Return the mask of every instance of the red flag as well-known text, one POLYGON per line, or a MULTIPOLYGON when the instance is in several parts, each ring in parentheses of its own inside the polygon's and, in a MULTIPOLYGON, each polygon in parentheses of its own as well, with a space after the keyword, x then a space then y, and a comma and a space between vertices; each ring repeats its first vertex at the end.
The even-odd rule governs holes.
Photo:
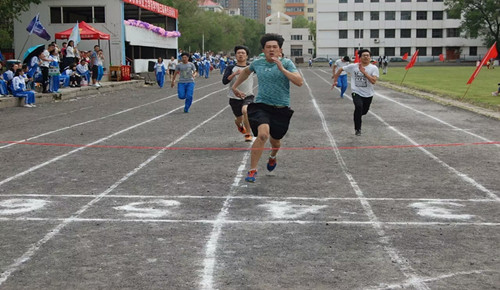
POLYGON ((354 63, 359 63, 360 62, 359 53, 358 55, 358 50, 355 50, 355 58, 354 63))
POLYGON ((467 83, 467 84, 471 84, 475 78, 478 74, 482 67, 488 60, 492 58, 496 58, 498 55, 498 53, 496 47, 496 41, 488 51, 487 53, 483 58, 479 66, 477 66, 474 72, 467 83))
POLYGON ((408 57, 408 53, 405 53, 402 58, 404 60, 406 60, 408 57))
POLYGON ((407 70, 414 66, 415 63, 417 59, 419 50, 416 50, 412 57, 410 61, 405 68, 407 70))
POLYGON ((443 54, 440 54, 439 56, 439 60, 442 61, 446 60, 445 59, 443 54))

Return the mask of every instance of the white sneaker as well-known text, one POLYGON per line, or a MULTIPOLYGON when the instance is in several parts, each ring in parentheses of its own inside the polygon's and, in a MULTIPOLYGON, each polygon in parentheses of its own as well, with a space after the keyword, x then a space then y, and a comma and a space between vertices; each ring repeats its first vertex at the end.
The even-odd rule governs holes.
POLYGON ((31 107, 33 106, 30 104, 25 104, 24 107, 32 108, 31 107))
POLYGON ((35 107, 37 106, 33 103, 34 104, 29 104, 32 106, 30 107, 35 107))

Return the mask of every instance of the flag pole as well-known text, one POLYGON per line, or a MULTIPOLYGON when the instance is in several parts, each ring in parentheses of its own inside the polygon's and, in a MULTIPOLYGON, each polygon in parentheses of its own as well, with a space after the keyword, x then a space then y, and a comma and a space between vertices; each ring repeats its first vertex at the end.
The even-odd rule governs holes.
POLYGON ((20 52, 17 59, 20 59, 21 53, 23 52, 26 45, 31 35, 31 33, 30 33, 27 38, 21 50, 20 51, 20 52))
POLYGON ((471 84, 469 84, 467 89, 463 96, 458 100, 463 100, 468 92, 471 86, 471 84))
POLYGON ((408 72, 408 71, 407 69, 402 80, 400 84, 401 85, 402 85, 405 79, 408 72))

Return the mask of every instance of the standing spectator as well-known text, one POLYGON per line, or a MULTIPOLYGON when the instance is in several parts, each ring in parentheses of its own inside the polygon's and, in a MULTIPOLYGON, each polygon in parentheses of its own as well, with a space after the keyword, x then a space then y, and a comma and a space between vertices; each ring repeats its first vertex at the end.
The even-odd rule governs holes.
POLYGON ((160 88, 163 88, 165 77, 165 71, 166 73, 165 65, 163 61, 162 57, 158 57, 157 62, 154 67, 156 79, 158 84, 160 88))
POLYGON ((182 62, 176 65, 176 74, 174 74, 171 84, 172 89, 175 85, 175 81, 177 73, 179 75, 178 90, 178 98, 186 101, 185 102, 184 112, 188 113, 193 100, 193 96, 195 84, 194 79, 197 73, 196 68, 193 63, 189 62, 189 53, 183 52, 181 56, 182 62))
POLYGON ((13 79, 13 95, 16 97, 21 98, 25 98, 25 103, 24 107, 36 107, 35 102, 35 92, 33 91, 26 90, 24 75, 24 73, 22 69, 17 69, 15 73, 15 77, 13 79))
POLYGON ((92 77, 92 86, 99 87, 101 86, 97 83, 98 70, 99 60, 98 53, 100 49, 100 48, 97 44, 96 46, 95 44, 94 49, 91 53, 90 58, 90 66, 92 74, 91 79, 92 77))
POLYGON ((333 85, 336 87, 338 78, 343 71, 350 73, 351 77, 351 86, 353 102, 355 106, 354 117, 355 136, 360 136, 361 132, 362 116, 368 113, 375 91, 374 90, 374 86, 379 76, 379 71, 377 67, 370 63, 371 59, 371 52, 366 49, 362 49, 357 52, 360 57, 360 63, 351 64, 339 69, 334 76, 333 85))
POLYGON ((50 78, 49 83, 49 91, 52 92, 59 92, 60 80, 59 56, 59 55, 56 48, 51 52, 50 58, 51 60, 49 68, 49 76, 50 78))
POLYGON ((98 85, 101 85, 100 81, 102 80, 104 73, 104 66, 103 68, 104 60, 104 54, 102 49, 100 49, 98 53, 98 70, 97 81, 98 85))
POLYGON ((177 64, 177 61, 173 55, 168 63, 169 79, 171 82, 172 80, 172 79, 175 73, 175 69, 177 64))
POLYGON ((308 66, 311 67, 312 67, 312 59, 310 58, 308 62, 308 66))
POLYGON ((65 61, 62 66, 64 70, 72 64, 77 62, 76 56, 76 50, 74 46, 74 41, 72 40, 70 40, 67 45, 66 47, 65 54, 65 61))
POLYGON ((384 56, 383 59, 383 73, 384 75, 387 74, 388 65, 389 61, 387 56, 384 56))
POLYGON ((50 56, 52 52, 55 48, 55 45, 51 43, 50 45, 49 43, 48 49, 45 49, 39 56, 41 63, 40 62, 40 67, 42 74, 42 89, 43 87, 42 93, 48 93, 49 77, 49 68, 51 60, 50 56))

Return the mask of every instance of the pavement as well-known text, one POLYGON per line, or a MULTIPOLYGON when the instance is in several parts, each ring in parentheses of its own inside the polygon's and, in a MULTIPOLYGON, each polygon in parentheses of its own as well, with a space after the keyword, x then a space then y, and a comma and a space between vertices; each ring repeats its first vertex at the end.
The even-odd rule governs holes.
POLYGON ((499 121, 467 110, 437 103, 379 85, 370 111, 363 119, 362 136, 355 136, 352 121, 353 104, 348 95, 342 99, 337 90, 331 90, 330 70, 301 68, 306 84, 291 88, 291 101, 294 114, 274 171, 267 172, 264 152, 255 184, 243 181, 249 164, 251 146, 237 130, 220 75, 197 79, 193 106, 188 114, 183 113, 183 101, 178 99, 175 88, 143 85, 138 87, 41 104, 36 108, 2 108, 0 117, 0 289, 396 289, 497 289, 500 284, 500 182, 498 178, 500 140, 499 121))

